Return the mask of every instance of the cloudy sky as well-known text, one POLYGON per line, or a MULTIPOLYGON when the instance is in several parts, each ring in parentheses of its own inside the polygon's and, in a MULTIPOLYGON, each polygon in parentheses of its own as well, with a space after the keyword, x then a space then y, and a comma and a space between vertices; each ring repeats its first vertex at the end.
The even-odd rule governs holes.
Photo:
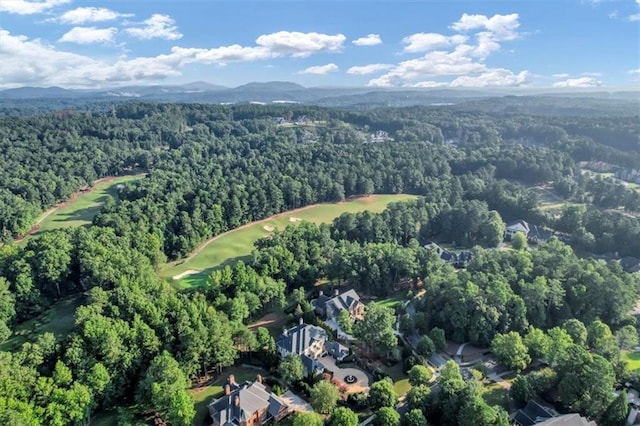
POLYGON ((175 84, 201 80, 231 87, 253 81, 292 81, 308 86, 454 87, 503 87, 507 86, 640 88, 640 0, 510 0, 372 1, 362 0, 290 1, 141 0, 129 1, 21 0, 0 0, 0 87, 41 86, 88 88, 143 84, 175 84))

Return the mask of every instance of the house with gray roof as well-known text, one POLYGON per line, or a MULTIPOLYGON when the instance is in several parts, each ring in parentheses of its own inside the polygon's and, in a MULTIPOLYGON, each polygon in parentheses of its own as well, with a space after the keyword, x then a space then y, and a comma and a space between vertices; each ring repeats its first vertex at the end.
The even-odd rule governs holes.
POLYGON ((325 367, 318 359, 326 355, 330 355, 339 361, 343 360, 349 353, 348 348, 338 342, 330 341, 327 333, 323 328, 309 324, 305 324, 300 318, 300 323, 294 327, 285 330, 276 340, 276 347, 279 355, 282 359, 292 353, 300 357, 308 375, 315 375, 320 374, 324 371, 325 367))
POLYGON ((290 413, 290 409, 285 402, 269 390, 262 382, 262 377, 258 374, 255 382, 236 383, 233 375, 230 375, 224 389, 224 395, 208 404, 208 409, 214 426, 261 426, 270 421, 279 421, 290 413))
POLYGON ((357 319, 361 319, 364 314, 365 305, 360 301, 360 297, 356 291, 351 289, 340 294, 338 290, 336 290, 333 296, 326 295, 321 291, 314 304, 316 313, 326 319, 337 321, 338 316, 342 310, 347 310, 350 316, 353 320, 357 319))

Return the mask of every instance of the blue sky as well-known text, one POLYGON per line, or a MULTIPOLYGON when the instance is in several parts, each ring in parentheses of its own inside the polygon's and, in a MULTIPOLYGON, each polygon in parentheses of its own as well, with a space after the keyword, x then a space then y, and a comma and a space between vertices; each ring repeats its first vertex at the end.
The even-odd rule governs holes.
POLYGON ((49 86, 88 88, 144 84, 176 84, 201 80, 230 87, 254 81, 292 81, 307 86, 438 87, 579 87, 640 88, 640 0, 514 0, 492 1, 469 0, 427 1, 242 1, 138 0, 134 1, 4 0, 0 2, 0 87, 49 86))

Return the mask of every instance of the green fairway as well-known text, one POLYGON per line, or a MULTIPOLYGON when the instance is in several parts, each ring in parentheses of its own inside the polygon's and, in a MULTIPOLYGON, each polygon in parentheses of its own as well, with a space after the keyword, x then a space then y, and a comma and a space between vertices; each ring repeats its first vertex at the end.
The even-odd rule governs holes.
POLYGON ((633 352, 624 352, 623 354, 623 358, 626 362, 628 366, 629 370, 640 370, 640 351, 635 351, 633 352))
POLYGON ((90 224, 95 216, 104 204, 110 197, 117 200, 117 191, 118 185, 129 182, 141 179, 145 173, 116 177, 99 183, 94 186, 91 191, 83 192, 68 203, 64 203, 53 211, 45 212, 37 222, 39 226, 37 230, 20 241, 20 243, 26 242, 31 236, 62 228, 84 226, 90 224))
POLYGON ((70 333, 74 326, 76 308, 84 302, 84 295, 76 295, 58 301, 42 314, 34 318, 24 322, 17 326, 11 338, 0 344, 0 350, 5 351, 10 351, 19 349, 22 344, 28 341, 35 341, 38 335, 48 332, 53 333, 58 341, 62 340, 70 333))
POLYGON ((253 245, 256 240, 268 235, 272 229, 283 229, 288 225, 297 223, 301 220, 317 223, 328 223, 332 221, 343 213, 366 211, 379 212, 384 210, 389 203, 414 199, 414 195, 401 194, 397 195, 376 195, 357 199, 341 203, 320 204, 276 215, 270 218, 241 227, 221 235, 211 240, 201 251, 189 258, 168 264, 161 270, 161 276, 168 278, 173 278, 179 281, 180 286, 185 288, 202 286, 211 271, 223 264, 230 264, 248 256, 253 249, 253 245), (184 274, 189 271, 193 273, 184 274))

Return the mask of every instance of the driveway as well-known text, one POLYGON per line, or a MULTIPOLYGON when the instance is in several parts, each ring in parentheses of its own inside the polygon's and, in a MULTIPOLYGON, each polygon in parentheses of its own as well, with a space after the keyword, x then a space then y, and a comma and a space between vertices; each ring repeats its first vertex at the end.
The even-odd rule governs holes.
POLYGON ((302 398, 290 391, 287 391, 280 397, 289 407, 293 412, 309 412, 314 411, 310 404, 303 400, 302 398))
POLYGON ((365 372, 358 368, 342 368, 336 365, 334 357, 326 356, 319 359, 318 361, 322 363, 324 367, 334 373, 334 378, 346 383, 345 384, 349 392, 368 391, 370 385, 368 376, 365 372), (344 379, 347 375, 352 375, 356 378, 356 382, 352 384, 347 384, 344 379))

